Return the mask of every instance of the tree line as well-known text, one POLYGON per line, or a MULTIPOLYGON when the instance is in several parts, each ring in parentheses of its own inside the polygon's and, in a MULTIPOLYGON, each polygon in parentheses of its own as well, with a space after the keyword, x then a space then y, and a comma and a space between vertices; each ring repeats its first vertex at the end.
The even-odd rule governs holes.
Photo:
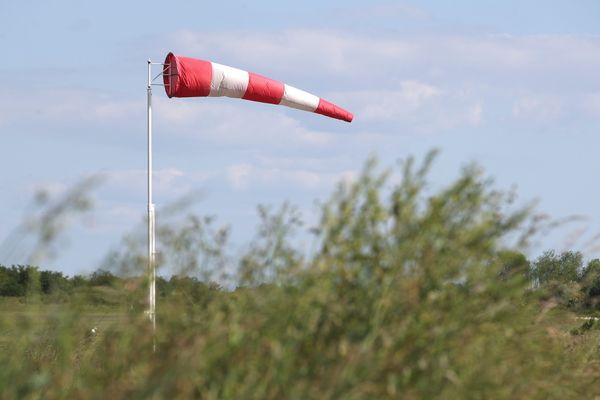
MULTIPOLYGON (((582 253, 577 251, 567 251, 559 252, 548 250, 534 260, 529 260, 522 252, 505 250, 497 253, 504 267, 499 275, 499 279, 519 276, 529 281, 531 290, 541 292, 546 299, 554 299, 561 305, 574 310, 600 310, 600 259, 592 259, 586 263, 582 253)), ((121 277, 105 269, 99 269, 88 275, 78 275, 68 276, 59 271, 43 270, 36 266, 28 265, 15 265, 9 266, 0 265, 0 297, 25 297, 29 294, 38 293, 47 301, 67 301, 74 292, 87 288, 102 287, 109 287, 119 291, 139 287, 145 278, 127 278, 121 277)), ((189 296, 192 301, 201 299, 206 289, 219 289, 216 283, 204 282, 195 277, 175 275, 169 278, 157 277, 157 295, 163 297, 175 293, 182 292, 189 296)))
POLYGON ((68 294, 72 292, 74 288, 90 286, 110 286, 120 279, 108 271, 102 270, 98 270, 88 276, 80 275, 75 275, 70 277, 58 271, 42 270, 37 266, 27 265, 15 265, 9 266, 0 265, 0 296, 11 297, 23 297, 32 292, 38 292, 44 295, 49 295, 61 293, 68 294))
MULTIPOLYGON (((89 275, 78 275, 68 276, 59 271, 41 270, 38 266, 26 265, 16 265, 8 266, 0 265, 0 297, 25 298, 29 296, 38 296, 42 300, 49 303, 70 301, 74 296, 87 292, 88 295, 95 292, 96 296, 77 297, 78 302, 82 300, 96 304, 116 304, 133 296, 127 296, 144 289, 145 278, 139 277, 122 277, 104 269, 98 269, 89 275)), ((219 285, 202 281, 195 277, 175 275, 168 279, 159 276, 156 281, 157 295, 161 297, 182 293, 191 301, 201 301, 207 292, 219 289, 219 285)))

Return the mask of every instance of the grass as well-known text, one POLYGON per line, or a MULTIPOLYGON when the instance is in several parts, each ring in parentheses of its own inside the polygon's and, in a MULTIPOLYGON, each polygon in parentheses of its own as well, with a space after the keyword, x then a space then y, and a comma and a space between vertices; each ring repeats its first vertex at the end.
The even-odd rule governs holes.
MULTIPOLYGON (((356 182, 341 184, 322 208, 321 220, 313 230, 317 237, 317 250, 308 256, 294 245, 293 232, 298 226, 298 216, 287 206, 272 213, 263 207, 258 235, 235 269, 236 289, 226 290, 187 279, 178 279, 158 303, 158 330, 154 340, 149 322, 140 309, 139 300, 145 298, 143 286, 129 292, 108 288, 79 293, 63 305, 1 303, 0 327, 5 345, 0 357, 0 398, 77 398, 326 399, 577 399, 599 397, 600 360, 599 331, 596 325, 585 329, 574 315, 531 289, 526 274, 507 270, 501 256, 511 239, 519 239, 508 250, 519 251, 532 233, 530 209, 514 207, 513 196, 494 190, 476 167, 467 167, 456 181, 434 195, 425 190, 429 158, 420 168, 406 162, 400 183, 389 183, 390 172, 378 172, 370 162, 356 182), (92 326, 99 326, 99 335, 89 335, 92 326)), ((211 231, 203 220, 192 216, 180 226, 162 230, 166 255, 172 255, 171 264, 201 276, 209 265, 224 265, 227 231, 211 231)), ((134 251, 145 247, 129 242, 121 260, 115 256, 110 260, 130 271, 146 260, 134 251)))
MULTIPOLYGON (((447 319, 425 329, 427 315, 417 315, 427 350, 420 348, 417 335, 401 346, 396 357, 391 344, 376 344, 387 336, 364 337, 357 341, 352 337, 360 333, 345 328, 334 333, 311 318, 304 306, 315 307, 315 316, 323 315, 322 305, 297 303, 298 298, 275 305, 270 288, 260 299, 249 293, 227 293, 209 304, 206 310, 183 308, 179 300, 165 301, 159 317, 157 354, 152 352, 150 323, 145 317, 131 314, 122 309, 102 307, 74 307, 70 305, 28 304, 12 301, 2 301, 0 341, 3 352, 3 361, 21 359, 21 372, 12 371, 13 380, 1 390, 4 398, 23 393, 46 393, 46 398, 86 398, 103 397, 108 393, 117 398, 138 398, 174 396, 216 398, 427 398, 435 392, 442 398, 476 398, 484 394, 497 398, 591 398, 600 394, 593 384, 600 371, 600 329, 596 326, 579 334, 571 333, 582 325, 576 314, 559 308, 543 310, 525 325, 487 322, 475 330, 464 323, 458 323, 472 333, 441 333, 453 329, 447 319), (405 376, 405 387, 393 389, 393 382, 368 383, 372 378, 368 365, 376 371, 380 362, 401 366, 393 358, 385 361, 386 354, 412 364, 417 370, 429 371, 423 378, 405 376), (294 303, 298 313, 308 320, 300 321, 293 317, 284 322, 279 314, 294 303), (571 382, 562 382, 559 390, 552 378, 570 376, 571 382), (473 382, 481 381, 481 385, 459 387, 474 378, 470 374, 481 373, 473 382), (510 378, 514 386, 501 390, 497 385, 510 378), (487 375, 489 369, 500 377, 497 383, 487 375), (532 338, 544 345, 538 350, 529 342, 532 338), (537 376, 540 371, 558 370, 546 376, 537 376), (90 328, 98 327, 98 335, 90 335, 90 328), (445 368, 449 369, 442 378, 436 377, 445 368), (226 311, 243 303, 243 309, 226 311), (416 351, 419 356, 412 358, 409 354, 416 351), (507 367, 520 371, 517 375, 507 367), (529 360, 525 365, 515 363, 529 360), (506 329, 514 329, 511 335, 506 329)), ((336 310, 332 307, 330 317, 335 321, 336 310)))

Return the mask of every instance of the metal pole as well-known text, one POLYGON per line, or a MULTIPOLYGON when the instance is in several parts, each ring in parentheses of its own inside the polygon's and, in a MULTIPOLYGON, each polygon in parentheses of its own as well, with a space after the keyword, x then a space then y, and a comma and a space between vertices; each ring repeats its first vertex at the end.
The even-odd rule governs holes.
MULTIPOLYGON (((156 278, 155 263, 155 211, 152 196, 152 81, 151 60, 148 59, 147 108, 147 145, 148 157, 147 174, 148 180, 147 184, 148 190, 148 263, 149 289, 149 295, 148 299, 149 307, 148 314, 152 323, 153 331, 153 339, 156 331, 156 311, 155 282, 156 278)), ((153 346, 155 351, 155 342, 153 346)))

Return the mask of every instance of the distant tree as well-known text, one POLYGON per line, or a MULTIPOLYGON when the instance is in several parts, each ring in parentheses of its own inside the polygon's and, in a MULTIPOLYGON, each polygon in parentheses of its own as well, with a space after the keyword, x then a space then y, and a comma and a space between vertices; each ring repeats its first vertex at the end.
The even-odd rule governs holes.
POLYGON ((85 277, 81 275, 74 275, 70 280, 71 286, 75 288, 78 287, 86 286, 88 283, 88 279, 85 277))
POLYGON ((67 277, 64 276, 61 272, 44 270, 40 272, 40 284, 42 293, 47 295, 49 294, 61 292, 68 292, 71 285, 67 277))
POLYGON ((535 260, 532 266, 532 277, 536 285, 544 285, 550 282, 554 281, 562 283, 575 282, 579 281, 581 272, 583 268, 583 257, 582 253, 573 251, 565 251, 560 254, 556 254, 554 250, 550 250, 545 252, 535 260))
POLYGON ((156 290, 158 297, 166 297, 169 293, 170 288, 169 281, 167 281, 164 277, 158 276, 156 278, 156 290))
POLYGON ((589 261, 582 275, 581 281, 582 291, 586 297, 586 305, 589 307, 598 308, 600 305, 600 284, 600 259, 594 259, 589 261))
POLYGON ((36 266, 29 266, 24 267, 26 271, 27 275, 26 294, 28 302, 36 302, 40 300, 41 289, 40 272, 39 268, 36 266))
POLYGON ((199 280, 195 277, 177 275, 173 275, 168 282, 169 294, 184 300, 187 303, 201 306, 206 304, 214 294, 220 290, 219 286, 213 283, 207 283, 199 280))
POLYGON ((0 296, 8 296, 17 297, 24 296, 26 292, 27 275, 24 273, 25 279, 22 279, 21 270, 23 267, 18 268, 14 266, 10 267, 0 266, 0 296))
POLYGON ((109 271, 103 269, 99 269, 94 271, 90 277, 89 282, 90 286, 113 286, 117 279, 118 278, 109 271))
POLYGON ((23 296, 24 294, 25 296, 28 285, 29 285, 30 275, 27 267, 23 265, 17 265, 19 266, 14 266, 12 267, 15 271, 17 275, 17 280, 19 284, 19 285, 23 287, 23 296))

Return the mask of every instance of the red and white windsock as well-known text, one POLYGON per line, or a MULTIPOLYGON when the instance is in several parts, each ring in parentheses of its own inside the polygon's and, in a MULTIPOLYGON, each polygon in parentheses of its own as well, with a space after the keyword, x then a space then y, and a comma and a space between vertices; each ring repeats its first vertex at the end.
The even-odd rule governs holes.
POLYGON ((298 109, 312 112, 349 122, 353 120, 353 114, 321 98, 281 82, 253 73, 212 62, 179 56, 169 53, 165 60, 163 80, 168 97, 189 97, 224 96, 266 103, 283 105, 298 109))

